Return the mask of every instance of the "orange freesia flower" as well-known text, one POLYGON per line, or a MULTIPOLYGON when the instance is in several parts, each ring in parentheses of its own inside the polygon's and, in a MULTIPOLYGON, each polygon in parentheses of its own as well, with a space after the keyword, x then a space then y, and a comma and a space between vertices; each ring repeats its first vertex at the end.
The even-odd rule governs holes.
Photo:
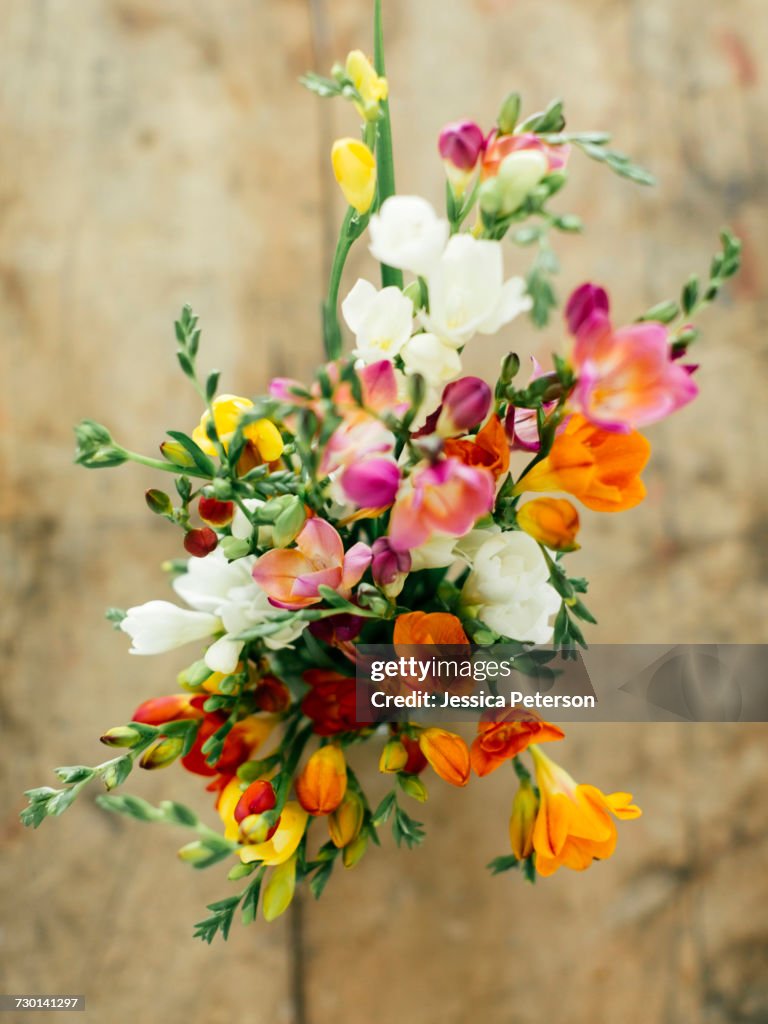
POLYGON ((332 744, 316 749, 295 782, 296 795, 302 807, 313 816, 327 815, 335 811, 343 800, 347 787, 347 774, 344 754, 340 748, 332 744))
POLYGON ((538 798, 529 780, 525 779, 521 781, 513 802, 509 826, 511 847, 513 853, 518 860, 526 860, 533 853, 533 835, 539 804, 538 798))
POLYGON ((579 547, 575 539, 579 529, 579 514, 575 507, 567 500, 554 498, 540 498, 528 502, 518 509, 517 514, 518 525, 527 533, 540 543, 554 551, 573 551, 579 547))
POLYGON ((491 471, 497 480, 509 471, 510 458, 509 443, 502 423, 498 415, 493 414, 473 439, 460 439, 448 438, 444 443, 444 452, 447 457, 455 457, 468 466, 485 468, 491 471))
POLYGON ((632 819, 641 815, 641 809, 632 803, 632 794, 621 792, 607 795, 594 786, 576 783, 567 772, 541 752, 536 746, 531 746, 541 803, 533 831, 533 848, 536 854, 536 870, 543 876, 551 875, 562 866, 577 870, 586 870, 594 859, 605 859, 614 852, 618 832, 611 816, 621 819, 632 819))
POLYGON ((613 433, 593 424, 580 414, 573 414, 562 432, 556 437, 549 455, 533 467, 517 484, 513 493, 520 494, 526 491, 564 491, 573 495, 589 508, 598 511, 622 511, 633 507, 642 501, 647 492, 639 476, 650 456, 650 443, 636 431, 625 434, 613 433))
POLYGON ((422 731, 419 735, 419 747, 433 769, 440 777, 453 785, 461 787, 468 783, 470 774, 470 756, 468 747, 462 737, 441 728, 431 727, 422 731))
POLYGON ((470 753, 472 768, 478 776, 485 776, 493 771, 506 761, 520 754, 532 743, 560 740, 566 735, 560 728, 541 719, 534 711, 511 709, 501 719, 491 720, 481 720, 478 724, 478 734, 472 744, 470 753))
POLYGON ((334 845, 339 849, 343 849, 355 840, 359 835, 362 828, 364 817, 364 807, 361 799, 356 792, 348 791, 339 806, 328 818, 329 834, 334 845))
POLYGON ((439 612, 431 613, 416 611, 400 615, 395 622, 393 636, 393 645, 423 644, 468 645, 469 641, 459 619, 452 614, 439 612))

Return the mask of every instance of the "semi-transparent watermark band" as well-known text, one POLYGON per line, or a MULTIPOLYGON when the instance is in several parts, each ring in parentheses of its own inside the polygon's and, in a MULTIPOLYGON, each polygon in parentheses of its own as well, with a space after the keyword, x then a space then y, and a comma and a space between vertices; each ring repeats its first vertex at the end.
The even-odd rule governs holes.
POLYGON ((531 712, 557 721, 614 722, 710 721, 715 722, 768 722, 768 645, 594 645, 585 650, 501 644, 489 647, 442 645, 381 645, 359 645, 356 678, 356 709, 358 722, 468 722, 512 712, 531 712))

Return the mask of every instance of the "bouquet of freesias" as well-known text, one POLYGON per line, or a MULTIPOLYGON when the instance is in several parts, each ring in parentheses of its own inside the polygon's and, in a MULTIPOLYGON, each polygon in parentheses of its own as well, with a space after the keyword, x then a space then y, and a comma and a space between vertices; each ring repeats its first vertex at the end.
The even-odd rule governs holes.
POLYGON ((533 713, 483 716, 470 745, 454 731, 405 721, 379 726, 356 719, 355 666, 358 643, 544 646, 582 645, 582 623, 594 621, 584 602, 586 580, 569 576, 563 556, 578 547, 580 507, 597 514, 621 512, 642 502, 650 444, 640 431, 695 399, 698 384, 687 352, 698 334, 691 321, 739 266, 739 242, 725 231, 706 280, 690 277, 680 295, 617 325, 604 287, 587 282, 565 303, 562 347, 548 365, 525 368, 509 353, 492 383, 462 373, 462 352, 521 316, 542 327, 555 307, 553 234, 580 231, 579 218, 551 207, 568 180, 568 161, 586 156, 634 182, 651 184, 651 176, 611 147, 606 132, 567 132, 561 102, 525 117, 516 93, 506 98, 494 127, 463 121, 446 126, 436 140, 446 177, 445 215, 420 197, 395 194, 390 123, 378 4, 373 62, 356 50, 326 78, 309 74, 303 83, 317 94, 349 101, 361 117, 361 137, 339 139, 332 148, 332 169, 347 202, 322 317, 326 357, 311 384, 281 377, 256 399, 218 393, 218 374, 198 375, 199 320, 186 306, 175 325, 180 368, 200 395, 202 418, 190 432, 169 431, 157 459, 127 450, 101 425, 86 419, 77 428, 77 463, 92 469, 133 462, 174 476, 176 497, 154 488, 145 492, 149 510, 180 529, 185 556, 166 562, 174 600, 158 599, 107 614, 141 656, 198 645, 172 692, 150 698, 101 738, 117 755, 99 765, 56 768, 62 788, 33 788, 21 819, 32 827, 68 808, 88 782, 97 778, 110 792, 97 798, 102 807, 148 822, 164 821, 189 830, 179 857, 199 869, 228 859, 239 891, 213 904, 196 932, 208 942, 219 931, 226 937, 237 909, 247 923, 258 910, 270 921, 289 907, 298 881, 318 896, 336 866, 354 867, 387 825, 398 844, 418 845, 425 834, 407 804, 426 800, 430 775, 457 787, 511 764, 510 851, 488 865, 495 872, 518 866, 530 880, 565 867, 581 871, 614 852, 617 820, 641 814, 630 794, 578 783, 546 753, 565 733, 533 713), (151 771, 177 763, 205 783, 219 815, 215 829, 174 798, 156 805, 114 792, 136 766, 151 771), (360 279, 339 302, 344 260, 358 238, 381 265, 381 286, 360 279), (363 744, 373 749, 383 783, 374 798, 349 764, 350 749, 363 744), (534 253, 526 277, 504 277, 505 248, 534 253), (353 336, 350 354, 342 355, 342 322, 353 336))

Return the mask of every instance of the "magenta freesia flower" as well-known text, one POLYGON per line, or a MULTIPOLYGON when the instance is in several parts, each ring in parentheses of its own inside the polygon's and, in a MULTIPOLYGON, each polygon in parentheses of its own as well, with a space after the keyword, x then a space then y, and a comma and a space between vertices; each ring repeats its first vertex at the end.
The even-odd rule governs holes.
POLYGON ((643 322, 616 329, 611 324, 608 297, 604 290, 592 284, 584 284, 571 295, 565 311, 566 321, 574 338, 572 361, 578 380, 569 402, 593 423, 606 429, 626 433, 634 429, 654 423, 690 402, 698 393, 697 385, 686 367, 674 361, 666 327, 660 323, 643 322))
POLYGON ((447 124, 441 131, 438 142, 439 151, 442 158, 460 171, 468 172, 474 169, 485 145, 485 137, 480 127, 472 121, 461 121, 447 124))
POLYGON ((442 436, 457 436, 476 426, 484 420, 490 408, 492 397, 491 389, 485 381, 477 377, 467 376, 448 384, 443 391, 441 405, 436 425, 437 432, 442 436))
POLYGON ((395 498, 400 482, 400 470, 394 462, 385 458, 369 458, 361 462, 350 465, 344 472, 341 478, 341 484, 346 497, 357 506, 368 508, 381 508, 391 505, 395 498))
POLYGON ((461 536, 468 532, 477 520, 492 509, 495 496, 494 478, 490 472, 483 468, 467 466, 456 458, 449 458, 415 470, 402 487, 392 510, 389 527, 389 542, 394 551, 407 551, 418 547, 435 533, 461 536))
POLYGON ((345 553, 341 537, 333 526, 321 518, 315 517, 309 520, 298 535, 295 549, 272 549, 257 559, 252 571, 253 578, 264 590, 272 604, 289 609, 298 609, 322 602, 318 587, 325 584, 346 598, 362 577, 371 561, 371 548, 363 543, 356 543, 345 553))

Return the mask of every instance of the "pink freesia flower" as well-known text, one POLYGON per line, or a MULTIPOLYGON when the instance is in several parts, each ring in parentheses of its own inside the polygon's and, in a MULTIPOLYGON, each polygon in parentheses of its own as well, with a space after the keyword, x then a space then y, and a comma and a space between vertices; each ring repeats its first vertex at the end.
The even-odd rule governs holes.
POLYGON ((566 144, 555 146, 544 142, 534 133, 521 133, 519 134, 495 135, 489 139, 483 156, 482 173, 483 179, 496 176, 504 159, 511 154, 526 151, 535 151, 540 153, 546 158, 548 172, 560 170, 566 166, 570 153, 570 145, 566 144))
POLYGON ((471 172, 475 167, 485 145, 485 137, 481 129, 476 123, 469 121, 461 121, 447 124, 440 133, 438 141, 438 147, 441 157, 455 168, 465 172, 471 172))
POLYGON ((686 367, 674 361, 666 327, 656 322, 641 322, 615 330, 611 324, 608 299, 604 289, 588 283, 575 290, 567 304, 565 315, 570 331, 575 337, 572 360, 578 378, 570 403, 592 422, 605 429, 626 433, 659 420, 690 402, 698 394, 698 388, 686 367))
POLYGON ((298 609, 322 602, 318 589, 322 585, 330 587, 345 597, 349 596, 353 587, 361 579, 371 560, 371 551, 367 544, 357 543, 345 553, 341 537, 332 525, 319 517, 310 518, 297 537, 295 549, 272 549, 257 559, 252 571, 253 579, 265 590, 272 605, 289 609, 298 609))
POLYGON ((398 551, 412 550, 420 545, 436 532, 453 536, 461 536, 468 532, 477 519, 488 513, 493 507, 495 492, 493 475, 487 469, 467 466, 455 457, 416 469, 402 487, 391 513, 389 528, 389 539, 392 549, 398 551))
MULTIPOLYGON (((512 449, 533 452, 539 451, 540 443, 536 410, 522 407, 510 407, 505 418, 505 429, 512 449)), ((533 371, 529 379, 529 383, 544 375, 543 368, 536 359, 532 356, 533 371)), ((557 402, 545 402, 542 407, 545 416, 553 409, 557 402)))

